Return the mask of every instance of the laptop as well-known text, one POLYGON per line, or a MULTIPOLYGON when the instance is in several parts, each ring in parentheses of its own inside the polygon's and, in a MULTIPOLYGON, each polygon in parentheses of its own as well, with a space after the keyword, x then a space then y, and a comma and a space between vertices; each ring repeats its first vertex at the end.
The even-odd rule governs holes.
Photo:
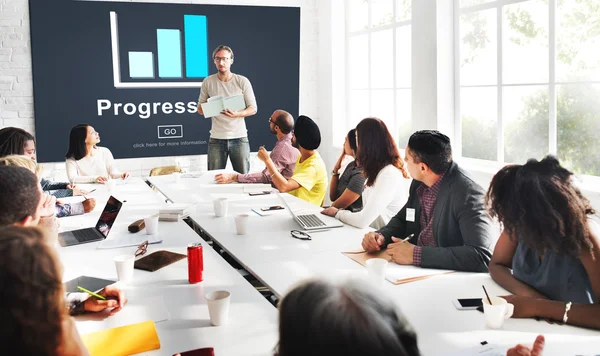
POLYGON ((65 232, 59 234, 59 239, 60 243, 63 247, 104 240, 108 235, 120 211, 123 204, 118 200, 111 195, 95 227, 87 228, 65 232))
POLYGON ((320 230, 341 227, 345 225, 336 219, 325 216, 321 214, 296 214, 289 206, 281 194, 277 193, 279 197, 296 222, 305 230, 320 230))

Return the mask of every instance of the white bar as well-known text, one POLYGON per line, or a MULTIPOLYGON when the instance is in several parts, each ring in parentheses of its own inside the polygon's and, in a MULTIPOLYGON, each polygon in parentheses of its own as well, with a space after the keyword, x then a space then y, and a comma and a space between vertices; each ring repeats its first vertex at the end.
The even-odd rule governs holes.
POLYGON ((119 47, 118 28, 118 24, 117 13, 111 10, 110 15, 111 41, 112 58, 113 70, 113 81, 116 89, 118 84, 121 80, 120 76, 119 47))

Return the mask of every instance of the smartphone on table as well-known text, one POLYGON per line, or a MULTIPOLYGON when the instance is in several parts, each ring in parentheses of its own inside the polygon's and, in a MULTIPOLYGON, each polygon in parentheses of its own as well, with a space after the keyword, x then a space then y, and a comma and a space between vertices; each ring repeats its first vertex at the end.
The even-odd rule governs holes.
POLYGON ((285 209, 281 206, 272 206, 268 207, 265 207, 261 208, 261 211, 265 211, 280 210, 285 209))
POLYGON ((481 306, 483 306, 481 298, 469 298, 467 299, 457 299, 453 300, 453 303, 457 310, 474 310, 481 306))

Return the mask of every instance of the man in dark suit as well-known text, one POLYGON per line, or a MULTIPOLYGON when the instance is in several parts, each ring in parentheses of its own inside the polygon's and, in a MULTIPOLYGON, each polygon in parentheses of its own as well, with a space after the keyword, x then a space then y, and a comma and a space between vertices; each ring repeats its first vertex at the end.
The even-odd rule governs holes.
POLYGON ((434 268, 476 272, 487 272, 492 252, 492 243, 499 233, 494 231, 484 206, 483 198, 485 193, 484 189, 467 176, 465 172, 452 160, 452 152, 449 137, 437 131, 425 130, 415 132, 410 138, 405 153, 407 168, 413 178, 407 203, 387 225, 378 231, 366 233, 361 246, 370 253, 385 248, 392 261, 398 264, 419 266, 425 268, 434 268))

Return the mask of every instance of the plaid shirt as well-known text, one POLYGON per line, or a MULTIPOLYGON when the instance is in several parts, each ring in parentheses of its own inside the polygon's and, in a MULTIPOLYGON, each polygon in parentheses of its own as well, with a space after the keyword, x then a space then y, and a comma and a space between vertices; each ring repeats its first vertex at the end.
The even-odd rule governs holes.
POLYGON ((421 266, 422 246, 436 247, 436 245, 433 234, 433 216, 434 208, 440 188, 442 182, 446 172, 444 172, 432 187, 428 187, 424 184, 418 187, 416 191, 419 197, 421 207, 420 216, 420 222, 421 230, 417 242, 417 246, 415 246, 413 253, 413 265, 417 266, 421 266))

